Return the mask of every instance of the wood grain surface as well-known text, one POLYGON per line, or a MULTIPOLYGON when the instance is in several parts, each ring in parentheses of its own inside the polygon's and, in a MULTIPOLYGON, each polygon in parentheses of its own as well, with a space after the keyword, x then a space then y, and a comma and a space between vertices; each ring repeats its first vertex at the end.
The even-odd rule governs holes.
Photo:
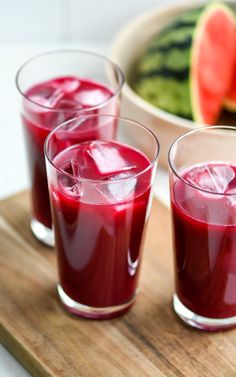
POLYGON ((138 377, 149 376, 162 377, 166 376, 227 377, 236 376, 236 330, 212 334, 191 329, 182 324, 173 313, 171 302, 173 287, 170 222, 168 210, 155 200, 154 202, 146 239, 139 297, 131 310, 122 317, 108 321, 96 321, 80 319, 66 313, 58 301, 55 285, 57 279, 56 272, 55 254, 54 250, 44 247, 34 239, 29 230, 29 216, 28 193, 22 193, 0 202, 0 337, 2 342, 35 377, 47 376, 64 377, 133 376, 138 377))

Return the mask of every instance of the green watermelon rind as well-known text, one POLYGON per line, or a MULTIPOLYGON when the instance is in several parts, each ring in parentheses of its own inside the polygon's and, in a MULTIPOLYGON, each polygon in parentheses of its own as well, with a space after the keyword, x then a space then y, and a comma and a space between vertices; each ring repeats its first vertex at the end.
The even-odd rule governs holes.
POLYGON ((151 42, 144 56, 136 65, 136 77, 131 84, 134 90, 144 99, 156 107, 173 114, 192 120, 192 111, 190 101, 189 76, 190 50, 191 46, 183 50, 173 48, 167 52, 151 52, 152 48, 165 47, 174 42, 185 42, 187 38, 192 38, 193 31, 203 7, 197 7, 189 10, 165 27, 151 42), (155 76, 146 76, 150 71, 159 69, 174 75, 167 79, 163 76, 159 75, 155 76), (175 72, 177 75, 179 71, 188 71, 186 76, 181 82, 174 78, 175 72), (194 27, 184 26, 177 30, 175 28, 176 22, 191 23, 195 23, 194 27), (162 93, 168 93, 168 97, 162 93), (185 31, 183 34, 183 28, 185 31), (158 92, 156 89, 158 86, 158 92))
POLYGON ((197 47, 201 44, 196 43, 203 38, 204 26, 209 18, 214 12, 215 10, 220 8, 223 9, 235 25, 236 25, 235 17, 233 12, 228 6, 223 3, 219 2, 214 2, 206 7, 204 11, 200 16, 198 20, 194 31, 193 38, 192 47, 190 55, 190 65, 191 69, 190 76, 190 96, 192 111, 193 118, 195 122, 200 123, 205 123, 200 109, 199 100, 198 90, 196 80, 194 80, 194 76, 193 71, 194 63, 198 58, 199 48, 197 47))

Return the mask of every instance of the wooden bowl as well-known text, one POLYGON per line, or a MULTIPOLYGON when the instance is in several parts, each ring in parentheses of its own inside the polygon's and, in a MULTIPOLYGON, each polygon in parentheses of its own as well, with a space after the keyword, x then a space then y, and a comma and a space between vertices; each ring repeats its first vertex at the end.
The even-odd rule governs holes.
MULTIPOLYGON (((168 24, 180 14, 189 9, 205 4, 210 2, 206 1, 177 3, 152 9, 139 15, 124 26, 115 37, 112 43, 110 57, 114 61, 121 67, 126 77, 131 70, 133 65, 144 52, 148 43, 156 33, 158 33, 164 26, 168 24)), ((161 147, 159 159, 160 164, 165 167, 167 166, 167 156, 169 148, 174 139, 184 133, 202 125, 186 119, 173 115, 154 106, 143 99, 133 91, 128 82, 126 82, 123 88, 122 95, 122 115, 140 122, 148 126, 158 137, 161 147)), ((236 124, 236 116, 225 114, 218 124, 236 124)), ((236 8, 235 0, 224 2, 236 8)))

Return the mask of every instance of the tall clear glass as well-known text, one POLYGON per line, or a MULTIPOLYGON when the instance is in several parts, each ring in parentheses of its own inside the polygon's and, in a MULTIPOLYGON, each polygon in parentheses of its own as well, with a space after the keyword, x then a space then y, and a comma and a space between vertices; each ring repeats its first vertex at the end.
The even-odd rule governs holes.
MULTIPOLYGON (((43 148, 45 139, 51 130, 63 122, 82 114, 104 114, 119 115, 121 89, 124 82, 123 74, 119 67, 104 57, 94 53, 82 51, 67 50, 50 52, 37 56, 24 64, 19 70, 16 77, 16 85, 20 94, 21 116, 26 144, 27 157, 31 182, 32 213, 31 228, 35 236, 40 240, 49 245, 54 245, 52 225, 43 148)), ((90 127, 83 135, 81 140, 100 138, 99 133, 90 127)))
POLYGON ((173 243, 175 262, 175 292, 173 302, 175 311, 182 320, 192 326, 209 331, 214 331, 231 327, 236 325, 236 132, 234 127, 214 126, 194 130, 178 138, 172 145, 169 152, 170 182, 173 231, 173 243))
POLYGON ((62 302, 69 311, 83 317, 98 318, 108 318, 116 316, 129 309, 136 297, 145 229, 149 216, 152 197, 152 189, 156 171, 159 145, 155 135, 146 127, 136 122, 127 119, 108 116, 83 116, 64 123, 51 132, 45 143, 45 150, 48 180, 55 234, 59 273, 58 293, 62 302), (97 125, 102 136, 99 140, 79 143, 81 130, 91 122, 97 125), (148 145, 147 150, 143 151, 143 145, 148 145), (110 131, 115 128, 116 132, 109 135, 110 131), (136 137, 132 138, 134 132, 136 137))

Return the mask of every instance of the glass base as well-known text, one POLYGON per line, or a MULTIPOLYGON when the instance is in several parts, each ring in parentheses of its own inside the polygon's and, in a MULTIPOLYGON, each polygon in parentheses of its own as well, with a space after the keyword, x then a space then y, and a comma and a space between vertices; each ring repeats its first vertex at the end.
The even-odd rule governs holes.
POLYGON ((135 301, 136 297, 136 293, 130 301, 120 305, 105 307, 101 307, 97 308, 84 305, 77 302, 72 299, 65 293, 60 284, 58 283, 57 288, 60 299, 62 303, 65 307, 67 311, 80 317, 92 319, 107 319, 116 317, 128 311, 135 301))
POLYGON ((204 317, 196 314, 183 305, 176 294, 174 294, 173 297, 173 305, 175 313, 180 317, 182 321, 191 326, 199 329, 212 332, 214 331, 227 330, 231 328, 236 326, 236 316, 228 318, 222 319, 217 319, 204 317))
POLYGON ((30 225, 32 231, 35 237, 40 241, 46 245, 52 247, 56 246, 55 245, 54 233, 52 229, 48 228, 41 223, 34 219, 32 219, 30 225))

